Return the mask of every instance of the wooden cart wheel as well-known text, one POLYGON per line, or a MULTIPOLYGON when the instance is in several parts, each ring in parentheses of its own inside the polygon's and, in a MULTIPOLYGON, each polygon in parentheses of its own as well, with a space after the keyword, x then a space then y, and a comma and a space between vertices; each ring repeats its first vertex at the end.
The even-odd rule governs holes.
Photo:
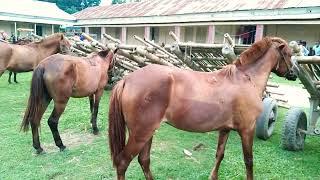
POLYGON ((269 97, 263 99, 263 111, 260 115, 257 121, 256 126, 256 136, 261 139, 266 140, 272 135, 274 128, 275 123, 277 119, 278 109, 277 111, 278 108, 276 100, 273 99, 269 97))
POLYGON ((288 111, 283 125, 281 143, 283 149, 293 151, 303 150, 304 146, 304 142, 305 140, 306 134, 301 131, 302 130, 307 130, 307 118, 305 112, 300 108, 296 107, 292 107, 288 111))

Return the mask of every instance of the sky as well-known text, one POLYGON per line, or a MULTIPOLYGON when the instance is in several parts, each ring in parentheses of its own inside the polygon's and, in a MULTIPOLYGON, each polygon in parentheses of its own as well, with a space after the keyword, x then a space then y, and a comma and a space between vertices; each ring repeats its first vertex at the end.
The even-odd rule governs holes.
POLYGON ((101 5, 100 3, 101 6, 106 5, 110 5, 112 1, 113 0, 101 0, 101 5))

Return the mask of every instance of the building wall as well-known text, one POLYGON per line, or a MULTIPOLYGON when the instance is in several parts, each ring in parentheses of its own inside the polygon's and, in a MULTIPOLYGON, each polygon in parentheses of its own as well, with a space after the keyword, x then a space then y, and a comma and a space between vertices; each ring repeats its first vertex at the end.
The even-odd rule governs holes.
POLYGON ((143 44, 133 38, 134 35, 136 35, 140 37, 140 38, 144 38, 144 27, 128 27, 127 30, 127 38, 126 36, 127 42, 125 43, 135 45, 143 45, 143 44))
POLYGON ((89 27, 89 32, 91 36, 95 39, 99 41, 101 41, 101 27, 89 27))
POLYGON ((169 34, 170 31, 173 31, 174 33, 174 27, 160 27, 159 30, 159 43, 162 44, 160 43, 168 44, 172 44, 174 41, 169 34))
POLYGON ((289 42, 295 40, 303 40, 307 42, 307 47, 310 47, 314 45, 316 41, 320 41, 320 25, 266 25, 264 28, 264 34, 267 36, 277 36, 282 38, 288 41, 289 42))
POLYGON ((236 31, 238 27, 239 26, 231 25, 216 25, 215 28, 215 36, 214 43, 219 43, 217 44, 223 43, 224 39, 224 34, 227 33, 234 39, 235 39, 236 35, 236 31))
POLYGON ((14 23, 12 23, 4 21, 0 21, 0 30, 2 30, 6 32, 10 37, 11 33, 14 33, 14 23))

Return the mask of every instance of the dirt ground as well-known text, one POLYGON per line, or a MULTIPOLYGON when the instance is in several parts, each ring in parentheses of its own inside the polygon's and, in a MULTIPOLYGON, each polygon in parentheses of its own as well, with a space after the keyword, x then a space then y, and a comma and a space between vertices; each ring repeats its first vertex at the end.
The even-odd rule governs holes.
MULTIPOLYGON (((271 89, 277 92, 279 92, 284 94, 281 99, 288 100, 288 101, 286 104, 290 106, 305 107, 309 107, 309 98, 310 96, 306 89, 299 87, 294 86, 284 85, 281 84, 278 88, 269 88, 267 89, 271 89)), ((274 95, 271 97, 276 97, 279 95, 274 95)))

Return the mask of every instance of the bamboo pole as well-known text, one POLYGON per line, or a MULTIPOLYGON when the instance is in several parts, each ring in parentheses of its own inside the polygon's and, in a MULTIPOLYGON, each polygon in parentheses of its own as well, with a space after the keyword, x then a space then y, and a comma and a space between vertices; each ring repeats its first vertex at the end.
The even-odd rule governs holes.
POLYGON ((179 42, 181 41, 179 39, 173 31, 170 31, 169 34, 173 39, 174 41, 179 42))
POLYGON ((320 56, 293 56, 294 59, 300 64, 320 64, 320 56))
POLYGON ((96 44, 104 50, 105 50, 109 49, 104 45, 98 41, 94 39, 87 34, 86 33, 82 33, 82 36, 86 38, 88 41, 96 43, 96 44))
POLYGON ((174 65, 162 59, 151 53, 150 53, 142 48, 137 47, 135 50, 137 53, 138 54, 142 56, 144 56, 149 59, 153 62, 158 64, 170 66, 174 66, 174 65))
POLYGON ((235 53, 234 54, 234 50, 230 45, 226 44, 225 44, 221 51, 222 51, 223 56, 227 58, 229 64, 231 64, 235 59, 236 61, 237 57, 235 53))
POLYGON ((235 46, 235 43, 227 32, 226 34, 225 32, 224 37, 225 39, 232 48, 236 47, 235 46))
POLYGON ((87 56, 87 53, 84 52, 74 47, 70 47, 70 50, 75 52, 81 56, 87 56))
POLYGON ((105 33, 102 35, 109 40, 119 44, 121 44, 121 40, 114 38, 112 36, 105 33))
POLYGON ((186 56, 184 56, 180 49, 178 44, 174 44, 176 45, 171 46, 171 52, 172 52, 190 68, 197 71, 201 71, 202 70, 199 66, 199 65, 192 61, 190 57, 186 56))
POLYGON ((134 38, 135 39, 140 42, 144 44, 146 46, 151 46, 141 38, 139 36, 135 35, 133 36, 134 38))

